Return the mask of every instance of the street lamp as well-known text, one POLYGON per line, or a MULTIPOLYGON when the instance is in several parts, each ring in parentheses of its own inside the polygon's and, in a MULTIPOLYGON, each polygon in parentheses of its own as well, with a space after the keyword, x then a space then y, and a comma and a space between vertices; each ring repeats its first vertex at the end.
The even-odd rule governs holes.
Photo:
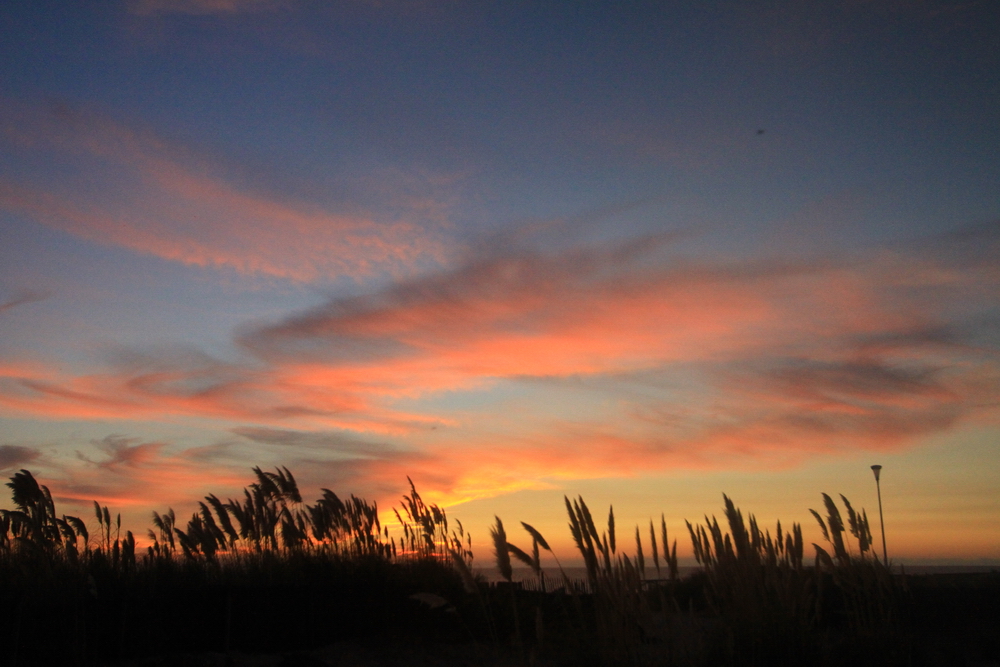
POLYGON ((881 465, 872 465, 871 468, 874 474, 878 493, 878 497, 880 522, 883 546, 883 562, 888 568, 888 561, 887 556, 884 523, 880 490, 880 474, 882 467, 881 465))

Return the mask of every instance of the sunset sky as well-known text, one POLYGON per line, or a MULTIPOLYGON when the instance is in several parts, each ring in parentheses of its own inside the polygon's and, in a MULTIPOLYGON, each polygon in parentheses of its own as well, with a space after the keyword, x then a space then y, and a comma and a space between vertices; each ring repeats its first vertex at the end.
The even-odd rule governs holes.
POLYGON ((765 524, 802 522, 808 543, 822 539, 808 509, 822 507, 821 492, 841 494, 878 516, 872 464, 881 464, 888 551, 898 561, 1000 563, 1000 10, 993 1, 469 2, 454 0, 116 0, 76 3, 38 1, 0 4, 0 475, 27 468, 54 491, 59 511, 90 518, 95 499, 144 537, 153 509, 189 516, 203 495, 234 496, 253 479, 251 467, 288 466, 311 503, 323 487, 368 497, 387 510, 408 490, 407 478, 471 530, 479 566, 491 560, 487 525, 499 514, 516 544, 531 546, 517 521, 531 523, 571 556, 562 497, 581 494, 602 519, 612 502, 623 530, 663 513, 683 555, 691 554, 684 521, 721 513, 723 492, 765 524))

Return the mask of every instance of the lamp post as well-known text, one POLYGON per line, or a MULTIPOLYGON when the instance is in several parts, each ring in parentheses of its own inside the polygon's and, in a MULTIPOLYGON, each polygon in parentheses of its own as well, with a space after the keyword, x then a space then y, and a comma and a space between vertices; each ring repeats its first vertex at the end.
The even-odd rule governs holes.
POLYGON ((883 466, 879 465, 872 465, 871 468, 874 474, 877 488, 881 531, 883 546, 883 562, 886 567, 888 567, 888 563, 886 545, 883 514, 880 490, 880 472, 883 466))

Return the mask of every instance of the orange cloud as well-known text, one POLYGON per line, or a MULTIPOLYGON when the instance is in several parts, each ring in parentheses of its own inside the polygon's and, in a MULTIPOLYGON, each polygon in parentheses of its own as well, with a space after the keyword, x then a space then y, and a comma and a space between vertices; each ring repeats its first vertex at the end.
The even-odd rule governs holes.
POLYGON ((13 451, 10 445, 0 449, 0 455, 17 455, 20 461, 27 463, 39 480, 50 487, 57 502, 70 506, 62 511, 80 512, 84 519, 91 517, 93 501, 108 506, 113 511, 133 516, 128 528, 141 531, 148 523, 150 509, 170 504, 185 508, 214 488, 239 488, 247 476, 246 464, 233 465, 233 461, 200 457, 198 449, 181 451, 165 442, 145 442, 138 438, 115 435, 110 435, 102 439, 92 441, 86 451, 76 451, 76 457, 59 457, 34 451, 13 451))
POLYGON ((840 338, 919 325, 929 314, 892 306, 892 300, 863 268, 766 265, 729 268, 683 267, 654 271, 614 265, 598 253, 572 253, 564 257, 529 256, 490 258, 450 273, 398 286, 373 297, 332 301, 326 306, 276 325, 245 333, 240 339, 245 347, 291 376, 292 382, 352 388, 393 396, 474 387, 497 378, 588 375, 639 371, 677 362, 709 362, 744 358, 764 350, 791 348, 809 340, 840 338))
POLYGON ((8 414, 54 419, 168 420, 187 417, 206 417, 231 421, 276 424, 291 421, 328 427, 380 432, 405 431, 440 421, 421 415, 412 415, 371 403, 365 395, 331 388, 290 385, 273 370, 256 371, 216 364, 207 359, 204 368, 157 369, 139 365, 122 367, 115 373, 68 377, 44 368, 0 367, 0 408, 8 414))
POLYGON ((173 419, 199 415, 268 431, 236 431, 243 437, 281 447, 290 468, 297 462, 377 488, 382 480, 424 475, 429 490, 452 503, 517 488, 540 488, 559 479, 627 475, 671 468, 776 467, 851 448, 898 447, 973 419, 995 416, 1000 383, 1000 355, 990 341, 1000 275, 990 259, 996 235, 991 231, 951 259, 914 252, 812 264, 752 262, 713 265, 671 264, 658 255, 654 238, 645 252, 615 248, 482 256, 456 269, 405 282, 367 296, 338 300, 270 326, 247 328, 237 338, 249 361, 226 364, 203 355, 167 351, 131 358, 105 373, 65 378, 39 369, 8 368, 0 379, 0 405, 9 413, 62 417, 173 419), (324 434, 339 430, 387 438, 397 449, 329 458, 342 449, 324 434), (545 382, 539 400, 506 403, 489 392, 528 381, 545 382), (459 407, 449 397, 477 395, 480 408, 459 407))
POLYGON ((338 212, 316 204, 282 200, 232 183, 219 173, 218 167, 150 133, 138 131, 101 116, 62 107, 49 111, 8 103, 0 105, 0 115, 6 122, 3 135, 10 147, 30 156, 47 152, 49 161, 68 166, 77 176, 42 184, 43 176, 0 179, 0 206, 27 214, 44 223, 95 242, 109 243, 188 265, 231 269, 246 274, 261 274, 308 282, 342 276, 363 276, 381 272, 401 273, 415 266, 435 264, 445 257, 445 246, 433 231, 441 224, 440 208, 428 203, 426 194, 398 194, 395 214, 376 214, 345 203, 338 212), (104 181, 96 197, 94 181, 104 181))

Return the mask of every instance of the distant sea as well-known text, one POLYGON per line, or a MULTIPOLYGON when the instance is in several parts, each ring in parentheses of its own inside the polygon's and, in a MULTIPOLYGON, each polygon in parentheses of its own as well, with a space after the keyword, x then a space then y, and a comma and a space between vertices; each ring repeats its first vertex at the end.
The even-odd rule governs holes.
MULTIPOLYGON (((567 576, 571 581, 586 581, 587 576, 585 567, 575 566, 562 568, 567 576)), ((529 568, 513 568, 513 577, 514 581, 533 582, 537 580, 534 574, 529 568)), ((551 568, 545 567, 543 573, 547 584, 551 583, 558 587, 561 583, 561 573, 559 568, 551 568)), ((504 581, 494 566, 493 568, 475 568, 475 572, 481 574, 489 581, 493 582, 504 581)), ((678 571, 679 576, 683 577, 701 568, 696 566, 679 566, 678 571)), ((657 579, 655 568, 646 566, 647 579, 653 580, 657 579)), ((663 568, 660 575, 666 579, 669 573, 663 568)))
POLYGON ((990 565, 937 565, 907 564, 903 563, 902 567, 906 574, 970 574, 979 573, 1000 572, 1000 564, 990 565))
MULTIPOLYGON (((1000 564, 909 564, 905 563, 893 565, 894 572, 917 575, 924 574, 966 574, 1000 572, 1000 564)), ((514 581, 536 582, 535 574, 528 568, 513 568, 513 577, 514 581)), ((546 568, 542 570, 547 584, 559 587, 561 580, 560 568, 546 568)), ((566 575, 573 581, 586 581, 586 568, 577 566, 564 568, 566 575)), ((498 582, 503 580, 496 568, 482 568, 476 567, 475 572, 483 575, 488 581, 498 582)), ((698 566, 682 566, 678 568, 679 577, 683 577, 702 569, 698 566)), ((647 564, 646 573, 648 581, 657 579, 656 570, 647 564)), ((661 569, 661 578, 667 578, 668 574, 665 569, 661 569)))

